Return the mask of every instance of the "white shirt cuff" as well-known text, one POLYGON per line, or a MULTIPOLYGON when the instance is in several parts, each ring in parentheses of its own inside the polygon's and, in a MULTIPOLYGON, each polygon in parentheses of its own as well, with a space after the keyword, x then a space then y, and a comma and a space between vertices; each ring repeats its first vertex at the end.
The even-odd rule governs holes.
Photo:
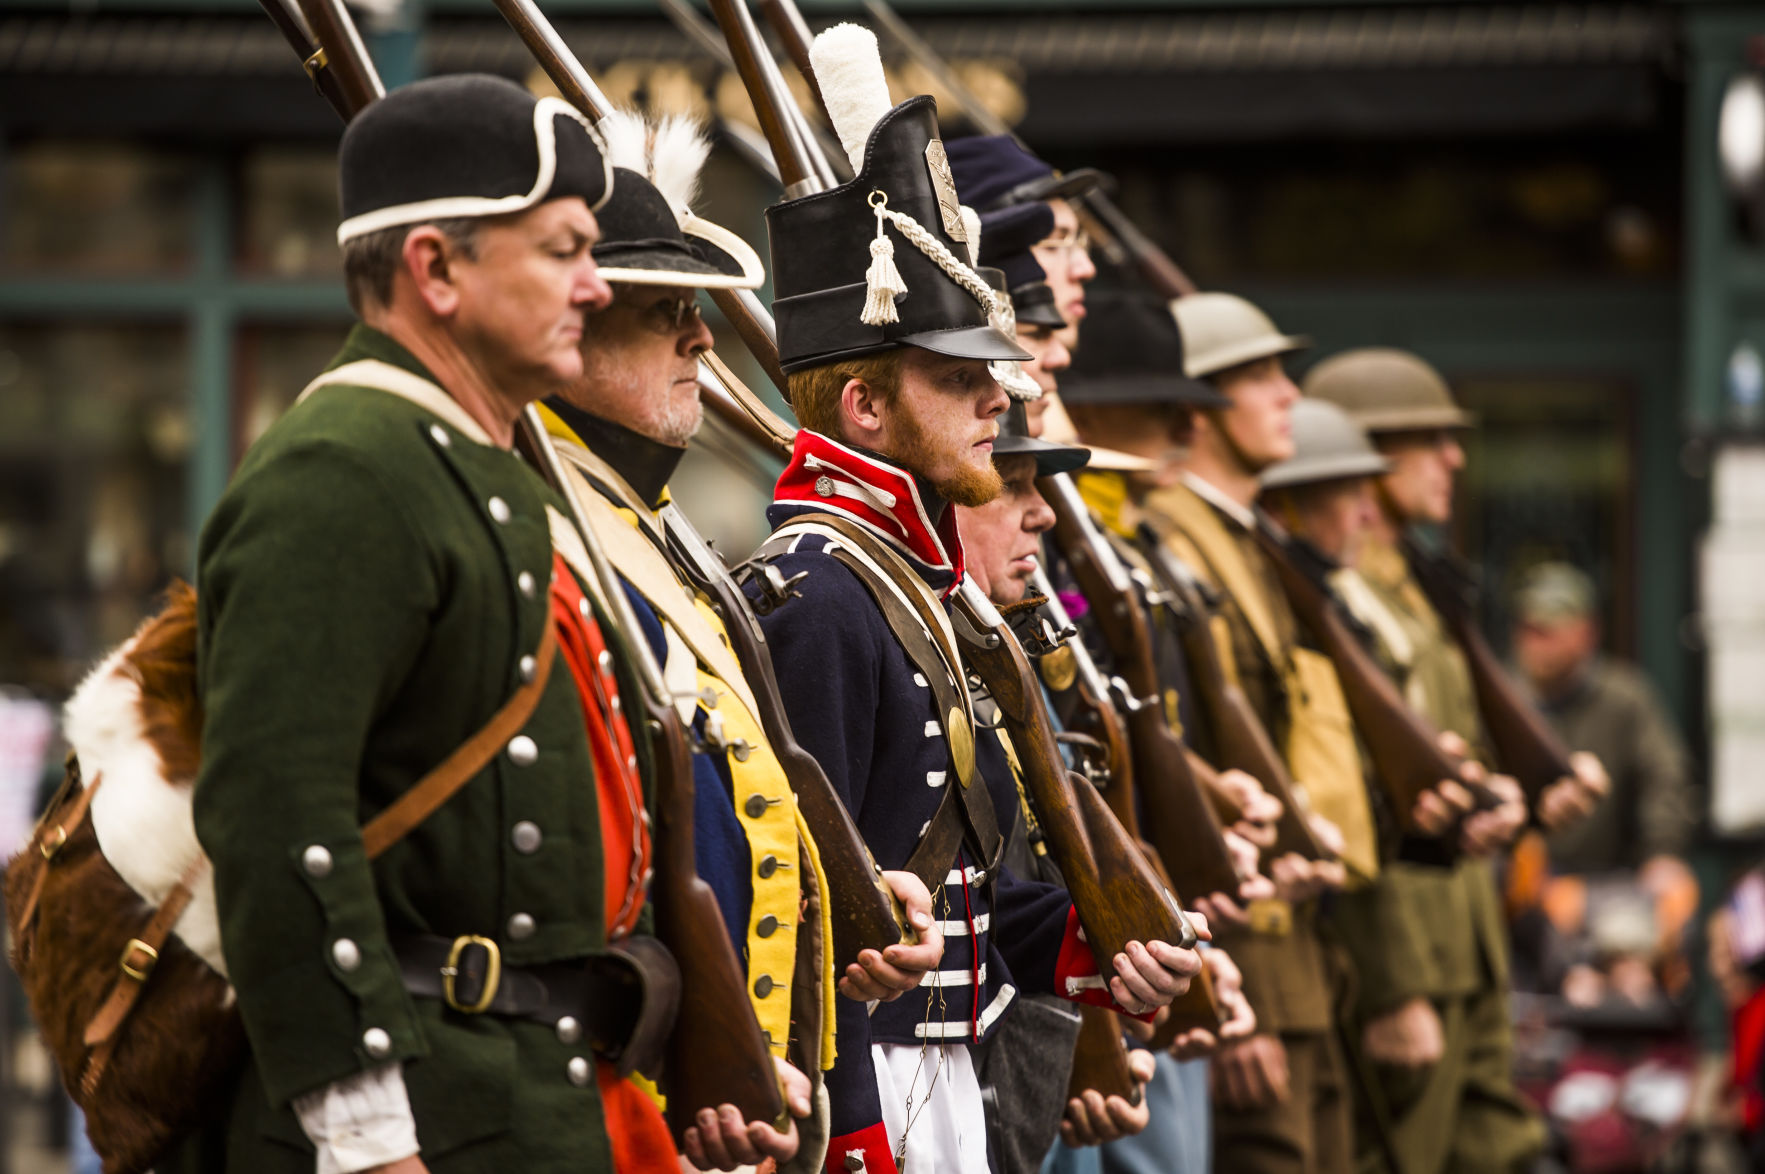
POLYGON ((399 1062, 388 1062, 295 1098, 292 1104, 303 1129, 317 1149, 316 1174, 352 1174, 419 1153, 414 1121, 399 1062))

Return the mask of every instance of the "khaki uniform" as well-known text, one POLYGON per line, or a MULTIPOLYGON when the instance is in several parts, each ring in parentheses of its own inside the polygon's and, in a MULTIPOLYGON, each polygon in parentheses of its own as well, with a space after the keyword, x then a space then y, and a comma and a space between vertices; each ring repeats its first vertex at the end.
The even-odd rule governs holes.
MULTIPOLYGON (((1290 1096, 1286 1101, 1257 1112, 1235 1112, 1216 1106, 1216 1169, 1238 1171, 1343 1171, 1351 1168, 1351 1126, 1345 1068, 1333 1034, 1338 972, 1318 931, 1316 907, 1268 900, 1253 905, 1251 929, 1222 931, 1219 937, 1244 972, 1244 990, 1258 1016, 1259 1030, 1279 1034, 1289 1056, 1290 1096)), ((1318 730, 1317 716, 1336 728, 1350 764, 1355 763, 1351 728, 1333 669, 1298 644, 1296 621, 1253 535, 1235 518, 1184 484, 1153 492, 1144 504, 1176 553, 1221 595, 1223 657, 1264 725, 1287 752, 1295 777, 1340 801, 1344 784, 1366 804, 1357 764, 1331 785, 1321 764, 1309 764, 1309 773, 1293 763, 1294 729, 1318 730), (1322 704, 1324 712, 1295 722, 1296 711, 1310 703, 1322 704)))
MULTIPOLYGON (((1505 929, 1490 865, 1469 860, 1451 870, 1392 863, 1376 885, 1345 897, 1338 907, 1337 925, 1361 979, 1351 1039, 1358 1042, 1364 1022, 1419 996, 1430 999, 1441 1017, 1445 1043, 1443 1059, 1420 1073, 1371 1065, 1383 1092, 1404 1174, 1433 1174, 1438 1171, 1503 1171, 1525 1167, 1544 1142, 1542 1124, 1513 1087, 1507 993, 1508 969, 1505 929)), ((1374 635, 1379 657, 1413 706, 1442 729, 1460 733, 1481 757, 1482 728, 1468 666, 1394 547, 1369 542, 1356 570, 1338 575, 1337 593, 1374 635)), ((1363 1168, 1380 1170, 1385 1164, 1370 1136, 1362 1134, 1363 1168)))

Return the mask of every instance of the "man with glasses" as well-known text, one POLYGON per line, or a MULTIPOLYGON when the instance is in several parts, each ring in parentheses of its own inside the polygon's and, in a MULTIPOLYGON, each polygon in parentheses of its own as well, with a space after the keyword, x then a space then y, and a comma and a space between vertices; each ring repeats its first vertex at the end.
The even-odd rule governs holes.
POLYGON ((804 1120, 802 1141, 767 1122, 743 1122, 733 1106, 702 1110, 683 1141, 687 1157, 702 1168, 726 1169, 771 1158, 794 1170, 819 1170, 826 1147, 827 1109, 819 1075, 831 1058, 819 992, 834 986, 850 1000, 890 1000, 916 985, 942 952, 927 890, 912 873, 885 873, 921 941, 852 959, 834 959, 819 916, 804 920, 801 908, 830 908, 812 834, 802 824, 787 780, 762 727, 755 693, 729 648, 724 620, 696 601, 711 592, 707 576, 723 576, 726 600, 744 601, 715 554, 695 561, 682 551, 710 549, 670 500, 667 485, 700 424, 699 361, 714 341, 695 300, 699 288, 755 288, 764 280, 760 259, 736 234, 694 216, 688 204, 705 144, 696 127, 677 120, 649 128, 637 115, 615 112, 609 137, 618 186, 601 215, 602 237, 593 254, 613 290, 613 304, 589 317, 582 340, 583 378, 547 402, 552 430, 577 481, 579 500, 631 595, 645 632, 677 694, 692 698, 691 722, 701 750, 694 755, 696 868, 714 890, 745 970, 752 1004, 779 1066, 791 1112, 804 1120), (666 192, 650 180, 669 176, 666 192))
POLYGON ((1103 174, 1089 168, 1061 173, 1029 151, 1011 135, 966 137, 946 144, 950 165, 961 200, 984 215, 1020 205, 1045 204, 1052 214, 1052 223, 1031 251, 1053 293, 1053 307, 1066 325, 1055 329, 1055 337, 1069 350, 1077 344, 1079 324, 1086 315, 1085 286, 1098 275, 1089 253, 1089 242, 1072 201, 1099 186, 1103 174))

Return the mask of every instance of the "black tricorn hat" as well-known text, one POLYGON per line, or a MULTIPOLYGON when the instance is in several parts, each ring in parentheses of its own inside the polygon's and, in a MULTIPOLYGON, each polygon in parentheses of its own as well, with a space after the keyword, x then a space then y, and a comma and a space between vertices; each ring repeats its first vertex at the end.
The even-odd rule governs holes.
POLYGON ((1075 403, 1172 403, 1202 409, 1231 407, 1231 401, 1207 383, 1184 375, 1183 340, 1167 301, 1150 291, 1137 288, 1093 292, 1087 296, 1088 314, 1082 322, 1072 364, 1060 377, 1060 393, 1064 401, 1075 403))
POLYGON ((855 179, 829 190, 774 205, 767 210, 781 367, 787 373, 910 345, 948 356, 989 360, 1021 360, 1031 357, 988 321, 992 293, 968 264, 966 236, 938 133, 935 101, 921 94, 887 111, 871 129, 855 179), (893 294, 895 321, 866 322, 872 266, 883 262, 872 251, 876 241, 887 241, 902 292, 893 294), (902 232, 901 217, 917 222, 919 242, 902 232))
POLYGON ((1023 402, 1015 400, 999 419, 999 430, 994 442, 993 457, 1030 456, 1035 458, 1039 477, 1075 471, 1089 462, 1091 454, 1087 448, 1054 443, 1030 436, 1027 410, 1023 402))
POLYGON ((644 177, 623 167, 614 167, 616 180, 613 195, 596 214, 603 235, 592 251, 602 276, 608 281, 694 288, 757 288, 765 280, 759 256, 735 234, 686 212, 678 214, 658 189, 644 177))
POLYGON ((1034 246, 1053 234, 1055 223, 1053 210, 1045 202, 1033 202, 1009 207, 980 215, 982 230, 980 259, 982 264, 999 268, 1004 272, 1018 322, 1060 329, 1067 324, 1056 306, 1053 292, 1046 282, 1046 273, 1032 252, 1034 246))
POLYGON ((507 79, 485 74, 460 74, 426 79, 403 86, 367 107, 346 129, 339 149, 340 243, 385 229, 443 219, 496 216, 520 212, 552 199, 576 196, 598 211, 613 188, 612 174, 599 139, 582 115, 558 97, 539 98, 507 79))

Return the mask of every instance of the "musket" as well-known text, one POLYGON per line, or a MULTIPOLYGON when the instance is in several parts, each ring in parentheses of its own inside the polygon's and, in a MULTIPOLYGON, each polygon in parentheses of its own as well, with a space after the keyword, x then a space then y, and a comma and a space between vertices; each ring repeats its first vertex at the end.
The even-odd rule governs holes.
POLYGON ((1501 768, 1516 778, 1533 803, 1546 788, 1575 774, 1567 746, 1516 684, 1484 637, 1475 615, 1476 582, 1470 570, 1449 554, 1428 554, 1408 535, 1399 544, 1414 577, 1466 658, 1481 717, 1501 768))
POLYGON ((344 91, 335 71, 329 69, 327 56, 320 48, 295 0, 260 0, 261 5, 300 59, 315 88, 341 117, 347 119, 355 108, 344 91))
POLYGON ((1193 572, 1155 537, 1146 547, 1147 559, 1162 586, 1159 599, 1172 619, 1181 646, 1195 700, 1211 737, 1213 760, 1221 769, 1238 769, 1254 777, 1263 788, 1282 804, 1283 811, 1276 823, 1275 854, 1295 853, 1310 861, 1331 857, 1311 832, 1286 763, 1241 688, 1228 676, 1211 627, 1211 609, 1193 572))
MULTIPOLYGON (((1101 751, 1101 762, 1083 771, 1097 788, 1132 840, 1140 847, 1153 871, 1168 888, 1177 891, 1156 848, 1141 833, 1133 772, 1132 749, 1126 725, 1110 700, 1111 690, 1039 562, 1029 584, 1031 593, 1038 595, 1055 631, 1067 637, 1059 650, 1050 656, 1071 655, 1074 679, 1067 689, 1048 688, 1070 700, 1073 709, 1066 723, 1069 730, 1092 739, 1101 751)), ((1167 1044, 1180 1032, 1196 1028, 1217 1030, 1222 1018, 1206 969, 1192 982, 1189 991, 1172 1004, 1169 1017, 1153 1042, 1167 1044)), ((1075 1090, 1094 1086, 1083 1081, 1081 1072, 1097 1065, 1097 1057, 1087 1058, 1085 1039, 1082 1035, 1072 1082, 1075 1090)))
MULTIPOLYGON (((1480 809, 1495 805, 1496 799, 1483 785, 1466 782, 1461 774, 1465 761, 1439 747, 1439 731, 1405 702, 1392 681, 1344 620, 1340 603, 1315 574, 1304 569, 1305 552, 1265 514, 1259 511, 1254 536, 1271 564, 1290 607, 1334 665, 1354 723, 1362 736, 1379 782, 1406 827, 1414 829, 1414 808, 1420 796, 1446 780, 1456 781, 1472 793, 1480 809)), ((1441 836, 1442 855, 1449 861, 1457 858, 1456 834, 1441 836)))
POLYGON ((1134 767, 1149 837, 1181 890, 1192 895, 1238 892, 1240 881, 1225 841, 1219 817, 1200 789, 1184 747, 1165 720, 1148 618, 1142 609, 1129 574, 1094 523, 1070 476, 1063 474, 1039 479, 1038 486, 1057 518, 1053 536, 1087 599, 1118 671, 1117 703, 1130 732, 1134 767))
MULTIPOLYGON (((655 870, 651 888, 659 936, 677 959, 681 976, 680 1004, 659 1074, 670 1097, 670 1123, 677 1144, 699 1109, 734 1103, 747 1121, 766 1121, 784 1129, 789 1124, 777 1071, 747 995, 745 970, 734 951, 713 889, 695 874, 693 753, 661 672, 642 634, 627 598, 593 534, 536 409, 530 403, 517 420, 516 443, 544 479, 566 500, 610 620, 630 638, 624 642, 637 677, 643 731, 650 739, 656 777, 655 870)), ((340 81, 338 91, 349 108, 338 112, 348 119, 385 92, 353 22, 339 0, 301 0, 327 67, 340 81)))
MULTIPOLYGON (((1107 193, 1097 188, 1074 201, 1076 210, 1088 221, 1088 226, 1105 244, 1117 247, 1132 261, 1145 280, 1165 298, 1176 298, 1196 292, 1197 286, 1169 256, 1125 215, 1107 193)), ((897 14, 887 0, 861 0, 862 6, 880 28, 935 80, 939 87, 952 97, 964 117, 983 134, 1018 136, 972 92, 945 60, 897 14)), ((769 3, 794 7, 794 0, 765 0, 769 3)))

